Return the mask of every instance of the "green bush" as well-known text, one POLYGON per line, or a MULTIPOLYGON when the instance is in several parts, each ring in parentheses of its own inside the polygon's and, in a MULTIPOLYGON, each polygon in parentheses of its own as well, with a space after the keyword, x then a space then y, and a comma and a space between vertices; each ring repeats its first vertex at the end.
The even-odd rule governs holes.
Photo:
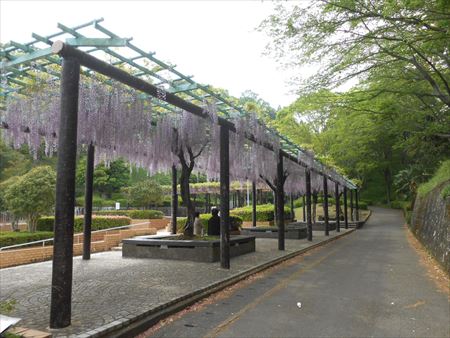
POLYGON ((368 205, 373 205, 373 203, 374 205, 373 200, 369 199, 362 199, 361 198, 360 203, 363 202, 367 204, 368 205))
MULTIPOLYGON (((92 230, 99 230, 117 227, 124 226, 131 224, 131 218, 124 216, 105 216, 93 215, 92 220, 92 230)), ((53 231, 54 218, 52 215, 47 217, 41 217, 38 221, 37 227, 39 231, 53 231)), ((83 228, 84 218, 83 216, 76 216, 74 222, 74 232, 82 232, 83 228)))
POLYGON ((103 215, 114 216, 125 216, 129 217, 129 212, 132 210, 102 210, 98 211, 93 211, 93 214, 96 215, 100 215, 105 216, 103 215))
MULTIPOLYGON (((274 206, 271 204, 266 204, 264 205, 257 205, 256 210, 256 217, 257 221, 274 221, 274 206)), ((241 217, 243 221, 252 221, 252 206, 245 206, 247 207, 237 208, 230 211, 230 215, 241 217)), ((291 209, 285 205, 284 209, 285 219, 290 219, 291 215, 291 209)))
MULTIPOLYGON (((95 207, 114 207, 116 201, 114 200, 103 199, 102 197, 94 195, 93 197, 92 204, 95 207)), ((84 196, 83 196, 76 198, 75 202, 77 206, 84 206, 84 196)), ((126 200, 125 203, 124 205, 126 205, 126 200)))
POLYGON ((48 231, 53 232, 54 224, 54 216, 46 216, 44 217, 40 217, 37 222, 37 230, 40 231, 48 231))
POLYGON ((396 200, 391 202, 391 208, 396 209, 400 209, 406 211, 411 211, 411 202, 409 201, 400 201, 396 200))
MULTIPOLYGON (((359 201, 358 204, 359 209, 362 210, 368 210, 368 206, 367 202, 361 201, 359 201)), ((341 201, 342 203, 343 205, 343 201, 341 201)))
POLYGON ((302 198, 297 198, 299 199, 294 200, 294 208, 299 208, 303 206, 303 203, 302 198))
POLYGON ((163 212, 156 210, 103 210, 101 211, 97 211, 93 212, 94 214, 99 215, 110 215, 125 216, 129 217, 133 219, 162 219, 164 216, 163 212))
POLYGON ((137 219, 160 219, 164 217, 164 216, 163 212, 155 210, 131 210, 128 215, 130 218, 137 219))
POLYGON ((430 192, 436 187, 445 182, 447 182, 443 187, 441 191, 441 196, 444 198, 450 196, 450 160, 448 160, 443 162, 436 172, 430 180, 424 183, 419 186, 417 191, 419 196, 422 197, 426 195, 430 192))
POLYGON ((0 247, 8 246, 13 245, 25 243, 51 238, 53 237, 53 232, 44 231, 38 232, 40 231, 36 232, 0 232, 0 247))
MULTIPOLYGON (((243 220, 239 217, 230 215, 231 230, 238 230, 241 228, 243 220)), ((209 219, 213 216, 210 214, 200 214, 200 221, 203 227, 205 233, 207 233, 208 225, 208 223, 209 219)), ((187 219, 186 217, 180 217, 178 218, 177 219, 177 232, 182 232, 186 223, 187 219)))

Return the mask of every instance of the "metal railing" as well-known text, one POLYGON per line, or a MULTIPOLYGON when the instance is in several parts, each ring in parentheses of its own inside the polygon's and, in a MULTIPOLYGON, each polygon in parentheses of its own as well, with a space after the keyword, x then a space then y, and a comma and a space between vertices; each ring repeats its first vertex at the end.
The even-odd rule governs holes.
MULTIPOLYGON (((54 240, 54 238, 50 238, 46 239, 35 241, 25 243, 17 244, 9 246, 1 247, 0 250, 1 251, 9 250, 14 249, 21 248, 29 246, 38 246, 45 247, 46 243, 55 241, 54 240)), ((116 227, 112 228, 104 229, 93 231, 91 232, 92 234, 97 233, 126 229, 128 229, 137 225, 140 225, 148 223, 146 222, 140 222, 142 223, 131 224, 129 225, 116 227)), ((74 235, 75 238, 75 236, 80 237, 83 233, 79 233, 74 235)), ((78 243, 80 243, 79 240, 78 243)))

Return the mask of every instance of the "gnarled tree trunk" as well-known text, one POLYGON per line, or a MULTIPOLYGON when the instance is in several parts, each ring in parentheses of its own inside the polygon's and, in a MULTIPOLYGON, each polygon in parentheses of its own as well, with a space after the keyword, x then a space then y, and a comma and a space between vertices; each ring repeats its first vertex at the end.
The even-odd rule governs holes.
POLYGON ((317 192, 316 192, 312 194, 313 199, 313 203, 312 218, 312 223, 316 223, 316 219, 317 209, 318 196, 317 192))
POLYGON ((195 207, 193 203, 192 203, 190 191, 189 180, 192 170, 190 166, 182 165, 181 171, 180 184, 180 191, 183 203, 187 209, 187 220, 184 229, 184 236, 193 236, 193 226, 195 215, 195 207))

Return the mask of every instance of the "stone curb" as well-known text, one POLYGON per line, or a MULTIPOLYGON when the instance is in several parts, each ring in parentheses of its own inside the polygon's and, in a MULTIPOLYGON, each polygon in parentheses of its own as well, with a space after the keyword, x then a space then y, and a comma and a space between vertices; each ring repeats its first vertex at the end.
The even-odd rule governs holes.
POLYGON ((241 272, 223 280, 214 283, 183 296, 174 299, 157 307, 136 316, 130 316, 107 324, 90 331, 84 332, 75 337, 84 338, 106 337, 115 338, 127 338, 141 333, 162 319, 171 315, 191 305, 208 296, 240 281, 252 275, 318 247, 322 246, 348 235, 357 229, 353 228, 345 232, 334 237, 325 240, 303 249, 298 250, 272 260, 241 272))

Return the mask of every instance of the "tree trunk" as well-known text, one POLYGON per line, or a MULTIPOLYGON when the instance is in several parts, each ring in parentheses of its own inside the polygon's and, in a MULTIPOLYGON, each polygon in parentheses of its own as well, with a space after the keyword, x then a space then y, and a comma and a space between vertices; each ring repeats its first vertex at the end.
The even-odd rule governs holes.
POLYGON ((181 169, 180 184, 180 191, 183 203, 187 209, 187 219, 186 224, 184 228, 184 235, 192 237, 193 235, 193 226, 195 215, 195 207, 191 200, 191 196, 190 192, 189 181, 192 170, 191 171, 189 167, 182 165, 181 169))
POLYGON ((12 231, 17 232, 19 231, 19 218, 13 216, 11 223, 12 231))

